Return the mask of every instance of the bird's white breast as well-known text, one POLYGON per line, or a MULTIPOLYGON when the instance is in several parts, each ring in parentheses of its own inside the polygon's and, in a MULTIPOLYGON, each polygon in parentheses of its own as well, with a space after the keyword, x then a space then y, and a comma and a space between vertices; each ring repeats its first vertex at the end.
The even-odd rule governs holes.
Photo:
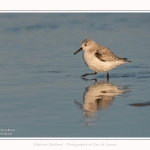
POLYGON ((122 61, 113 62, 111 61, 102 61, 98 59, 95 55, 95 53, 91 53, 88 51, 84 51, 83 56, 85 64, 91 69, 97 72, 107 72, 107 71, 112 69, 113 68, 114 68, 119 65, 123 63, 122 61))

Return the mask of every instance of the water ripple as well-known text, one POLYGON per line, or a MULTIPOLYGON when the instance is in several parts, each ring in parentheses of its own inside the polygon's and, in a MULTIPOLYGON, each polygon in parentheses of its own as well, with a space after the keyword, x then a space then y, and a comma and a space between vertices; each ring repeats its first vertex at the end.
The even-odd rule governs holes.
MULTIPOLYGON (((120 74, 110 74, 110 78, 122 78, 120 77, 125 78, 134 78, 141 79, 150 78, 150 71, 142 71, 138 72, 135 72, 123 74, 119 73, 120 74)), ((103 78, 106 78, 106 75, 101 75, 97 77, 103 78)))
POLYGON ((128 104, 131 106, 141 107, 146 106, 150 106, 150 102, 147 102, 143 103, 138 103, 128 104))
POLYGON ((25 30, 33 30, 46 29, 48 28, 55 29, 59 27, 57 24, 36 24, 32 25, 28 25, 23 27, 22 26, 18 26, 13 28, 8 29, 9 31, 18 32, 25 30))

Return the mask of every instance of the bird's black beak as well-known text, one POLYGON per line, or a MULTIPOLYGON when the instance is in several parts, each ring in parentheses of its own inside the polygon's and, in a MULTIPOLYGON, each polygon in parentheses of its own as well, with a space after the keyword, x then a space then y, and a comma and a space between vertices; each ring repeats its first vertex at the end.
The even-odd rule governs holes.
POLYGON ((82 49, 82 47, 74 53, 74 55, 81 51, 82 49))

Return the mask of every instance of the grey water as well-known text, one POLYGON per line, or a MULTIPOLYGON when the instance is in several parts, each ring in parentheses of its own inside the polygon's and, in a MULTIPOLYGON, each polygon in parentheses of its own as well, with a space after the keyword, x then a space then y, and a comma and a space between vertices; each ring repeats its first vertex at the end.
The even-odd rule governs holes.
POLYGON ((150 13, 0 13, 0 137, 93 137, 150 137, 150 44, 150 13), (79 77, 85 73, 93 73, 84 63, 81 52, 74 56, 74 52, 81 47, 81 43, 85 38, 93 39, 98 43, 108 47, 119 57, 127 58, 132 62, 118 67, 110 71, 110 77, 109 82, 107 82, 105 73, 98 73, 97 75, 89 76, 84 80, 79 77))

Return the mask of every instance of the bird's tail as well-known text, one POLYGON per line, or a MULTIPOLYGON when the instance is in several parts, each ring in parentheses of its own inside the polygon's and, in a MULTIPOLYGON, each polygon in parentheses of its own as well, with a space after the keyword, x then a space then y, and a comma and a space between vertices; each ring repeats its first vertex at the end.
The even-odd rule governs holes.
POLYGON ((120 58, 125 62, 133 62, 126 59, 128 58, 120 58))

